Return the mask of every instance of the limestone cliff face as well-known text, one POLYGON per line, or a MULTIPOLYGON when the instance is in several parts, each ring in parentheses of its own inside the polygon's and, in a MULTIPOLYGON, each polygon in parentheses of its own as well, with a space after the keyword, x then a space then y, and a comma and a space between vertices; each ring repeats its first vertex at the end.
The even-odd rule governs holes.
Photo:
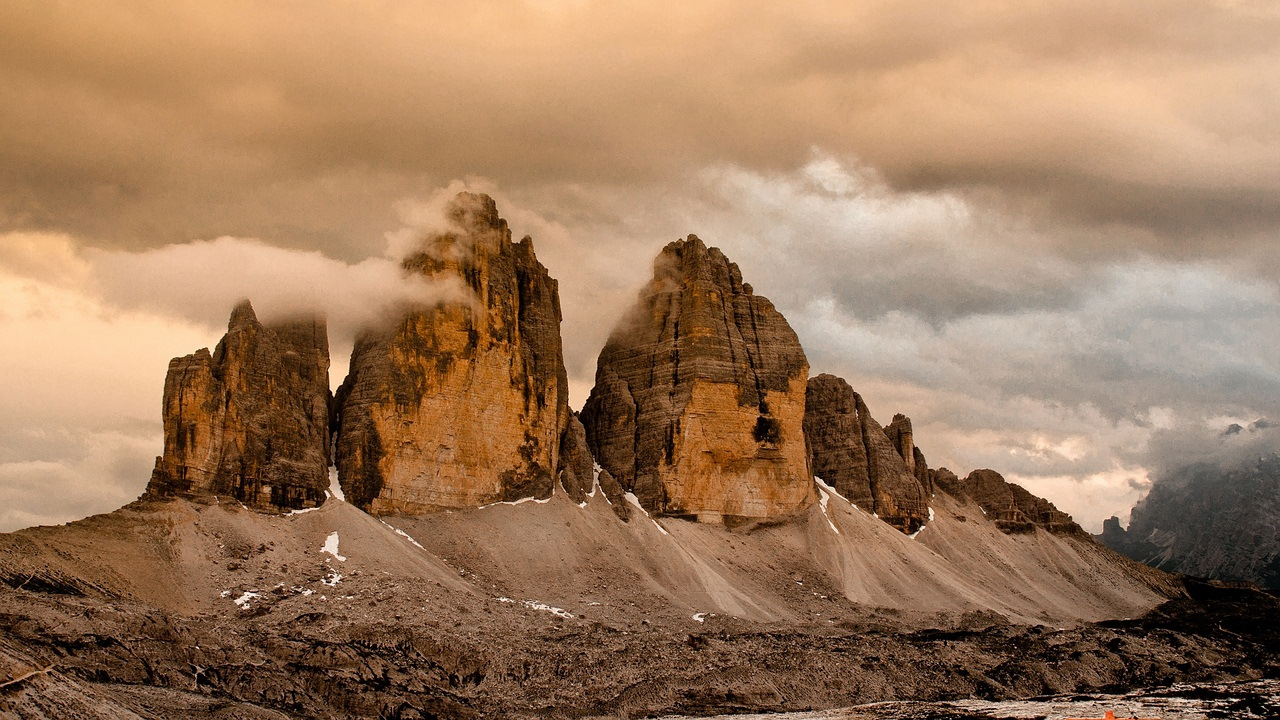
POLYGON ((487 196, 461 192, 448 209, 450 230, 425 239, 419 251, 403 260, 403 271, 436 280, 460 280, 471 294, 470 301, 410 309, 389 328, 364 333, 355 344, 349 375, 337 394, 337 462, 341 484, 348 500, 372 513, 421 513, 443 508, 473 507, 496 501, 549 495, 559 466, 559 445, 568 420, 567 385, 559 328, 561 317, 557 284, 537 260, 530 237, 513 244, 506 221, 500 218, 494 201, 487 196))
POLYGON ((976 501, 982 508, 988 519, 994 520, 999 527, 1007 533, 1027 532, 1039 527, 1059 533, 1084 534, 1082 530, 1067 513, 1060 511, 1050 502, 1034 495, 1017 484, 1009 483, 998 473, 988 468, 972 471, 960 484, 959 492, 976 501))
POLYGON ((814 475, 822 479, 855 504, 878 515, 881 519, 906 533, 914 532, 927 521, 929 494, 915 473, 918 455, 913 443, 910 421, 901 415, 895 417, 888 432, 874 420, 861 397, 842 378, 822 373, 808 380, 804 424, 814 475))
POLYGON ((234 309, 227 332, 211 355, 207 349, 170 361, 163 397, 164 455, 158 458, 146 493, 152 496, 209 494, 231 496, 257 509, 285 509, 311 507, 323 502, 328 484, 329 355, 325 324, 315 320, 269 326, 260 324, 247 300, 234 309))
POLYGON ((598 361, 596 382, 582 415, 589 445, 597 461, 651 513, 691 516, 706 521, 777 517, 807 506, 814 498, 803 432, 804 398, 808 364, 795 333, 767 299, 754 294, 735 264, 693 235, 666 246, 655 261, 653 279, 642 292, 641 298, 612 333, 598 361))

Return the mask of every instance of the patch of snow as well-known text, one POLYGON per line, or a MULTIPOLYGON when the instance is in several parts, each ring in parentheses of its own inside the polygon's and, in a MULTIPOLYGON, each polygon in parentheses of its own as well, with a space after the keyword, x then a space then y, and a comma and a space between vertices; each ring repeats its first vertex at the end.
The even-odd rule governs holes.
POLYGON ((514 501, 500 501, 480 506, 478 509, 483 509, 501 505, 519 505, 525 503, 531 502, 539 504, 544 504, 550 502, 551 497, 543 499, 530 497, 526 498, 522 498, 514 501))
POLYGON ((645 516, 645 517, 650 519, 653 524, 659 531, 662 535, 669 535, 669 532, 664 529, 648 512, 640 503, 636 495, 632 492, 627 492, 624 496, 626 500, 627 500, 636 506, 645 516))
POLYGON ((588 603, 589 606, 601 606, 602 604, 603 603, 593 601, 588 603))
POLYGON ((288 513, 285 513, 286 516, 291 516, 305 514, 320 509, 318 506, 316 507, 290 510, 288 513))
POLYGON ((242 609, 248 609, 252 600, 261 597, 260 593, 249 591, 245 591, 241 596, 233 601, 236 605, 242 609))
POLYGON ((524 604, 531 608, 548 612, 561 618, 570 619, 574 618, 574 615, 563 609, 534 601, 525 601, 524 604))
POLYGON ((928 525, 922 525, 916 531, 912 533, 907 536, 908 538, 915 539, 928 525))
MULTIPOLYGON (((545 611, 566 619, 571 619, 576 616, 563 609, 545 604, 534 600, 526 600, 519 603, 531 608, 538 610, 545 611)), ((495 599, 503 603, 516 604, 517 600, 503 596, 495 599)))
POLYGON ((342 580, 344 576, 331 568, 329 573, 325 577, 320 580, 321 583, 329 587, 334 587, 342 580))
POLYGON ((982 513, 984 516, 987 515, 985 509, 980 506, 979 508, 982 513))
POLYGON ((695 613, 691 616, 693 620, 699 623, 705 622, 706 617, 707 613, 703 612, 695 613))
POLYGON ((225 598, 229 597, 232 593, 232 591, 230 590, 225 590, 220 593, 220 597, 225 598))
MULTIPOLYGON (((825 488, 820 486, 819 491, 819 502, 825 518, 832 530, 839 536, 840 532, 833 522, 828 511, 828 503, 830 498, 830 494, 825 488)), ((820 479, 818 482, 821 483, 820 479)))
POLYGON ((425 551, 426 549, 413 538, 402 530, 393 526, 386 522, 380 520, 380 522, 392 530, 396 534, 408 540, 414 546, 425 551))
POLYGON ((340 486, 338 475, 338 471, 336 466, 330 466, 329 471, 330 484, 329 488, 326 492, 327 497, 333 497, 340 501, 345 502, 345 496, 340 486))
POLYGON ((347 558, 339 553, 339 533, 335 531, 329 534, 321 550, 321 552, 330 554, 339 561, 345 562, 347 558))
POLYGON ((928 517, 930 522, 934 522, 935 514, 933 509, 931 506, 927 508, 928 510, 928 517))
POLYGON ((848 503, 852 504, 848 499, 841 494, 832 486, 819 477, 814 475, 814 482, 822 489, 826 491, 831 495, 843 500, 848 503))

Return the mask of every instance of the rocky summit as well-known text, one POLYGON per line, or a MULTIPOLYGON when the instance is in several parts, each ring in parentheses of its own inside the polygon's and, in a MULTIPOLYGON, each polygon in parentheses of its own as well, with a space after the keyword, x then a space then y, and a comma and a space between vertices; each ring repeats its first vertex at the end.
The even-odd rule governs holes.
POLYGON ((828 374, 822 374, 808 380, 804 421, 805 434, 810 449, 813 473, 850 501, 876 515, 882 520, 906 533, 914 533, 928 521, 928 493, 915 474, 918 452, 915 448, 910 420, 900 415, 895 417, 889 433, 874 420, 862 398, 844 379, 828 374))
POLYGON ((328 483, 329 354, 325 323, 315 319, 263 326, 247 299, 234 308, 226 333, 211 355, 207 349, 170 361, 163 394, 164 455, 158 458, 146 493, 153 496, 190 495, 225 495, 259 509, 311 508, 323 501, 328 483))
POLYGON ((755 294, 738 269, 721 251, 692 236, 665 246, 655 261, 653 277, 634 306, 613 331, 598 360, 595 385, 581 415, 589 444, 597 461, 651 513, 685 516, 712 523, 785 516, 807 506, 814 498, 803 429, 808 362, 793 329, 767 299, 755 294))
POLYGON ((489 196, 461 192, 447 209, 448 229, 423 239, 418 249, 403 260, 403 272, 435 281, 457 281, 466 288, 467 298, 426 307, 411 307, 388 328, 370 330, 357 339, 346 379, 336 399, 336 457, 340 483, 348 500, 371 513, 416 513, 550 495, 559 461, 559 445, 568 420, 567 387, 559 327, 561 318, 557 284, 537 260, 530 237, 513 243, 508 225, 489 196))
POLYGON ((1034 495, 1018 485, 1007 481, 996 471, 988 469, 979 469, 972 472, 956 486, 944 481, 943 486, 954 495, 970 498, 980 506, 987 517, 995 522, 1000 529, 1007 533, 1033 532, 1037 527, 1056 533, 1085 534, 1067 513, 1060 511, 1050 502, 1034 495))

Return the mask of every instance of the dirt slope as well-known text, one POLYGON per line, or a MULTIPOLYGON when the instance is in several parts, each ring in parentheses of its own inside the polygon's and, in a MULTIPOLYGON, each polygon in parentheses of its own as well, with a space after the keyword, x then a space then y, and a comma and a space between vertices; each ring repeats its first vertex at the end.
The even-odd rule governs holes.
POLYGON ((688 619, 700 612, 764 622, 835 622, 843 615, 884 607, 904 617, 991 610, 1015 622, 1060 625, 1138 615, 1164 600, 1159 573, 1144 572, 1087 538, 1044 532, 1008 536, 984 520, 980 508, 940 495, 933 499, 934 519, 914 538, 900 533, 835 495, 786 522, 732 529, 670 519, 652 520, 637 509, 629 523, 619 521, 599 492, 580 507, 559 492, 546 502, 531 501, 415 517, 376 519, 336 499, 315 510, 288 516, 264 515, 226 504, 201 506, 184 501, 137 505, 61 527, 32 529, 0 537, 0 572, 14 586, 64 585, 83 593, 119 596, 180 613, 218 612, 247 591, 262 593, 273 588, 300 588, 324 595, 328 576, 371 577, 429 585, 465 604, 496 597, 547 604, 577 614, 624 620, 688 619), (332 535, 343 560, 322 550, 332 535))

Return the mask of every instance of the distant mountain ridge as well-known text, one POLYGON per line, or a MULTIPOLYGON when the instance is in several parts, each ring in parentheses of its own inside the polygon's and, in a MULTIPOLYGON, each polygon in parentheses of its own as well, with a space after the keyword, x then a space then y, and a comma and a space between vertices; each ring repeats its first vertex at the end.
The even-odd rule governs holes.
MULTIPOLYGON (((1109 547, 1136 560, 1169 572, 1207 578, 1253 582, 1268 588, 1280 589, 1280 453, 1261 451, 1225 463, 1215 461, 1195 462, 1171 469, 1155 481, 1148 495, 1132 509, 1127 531, 1116 516, 1106 520, 1098 539, 1109 547)), ((1233 424, 1223 435, 1223 443, 1242 433, 1257 433, 1271 428, 1264 420, 1245 427, 1233 424)))

